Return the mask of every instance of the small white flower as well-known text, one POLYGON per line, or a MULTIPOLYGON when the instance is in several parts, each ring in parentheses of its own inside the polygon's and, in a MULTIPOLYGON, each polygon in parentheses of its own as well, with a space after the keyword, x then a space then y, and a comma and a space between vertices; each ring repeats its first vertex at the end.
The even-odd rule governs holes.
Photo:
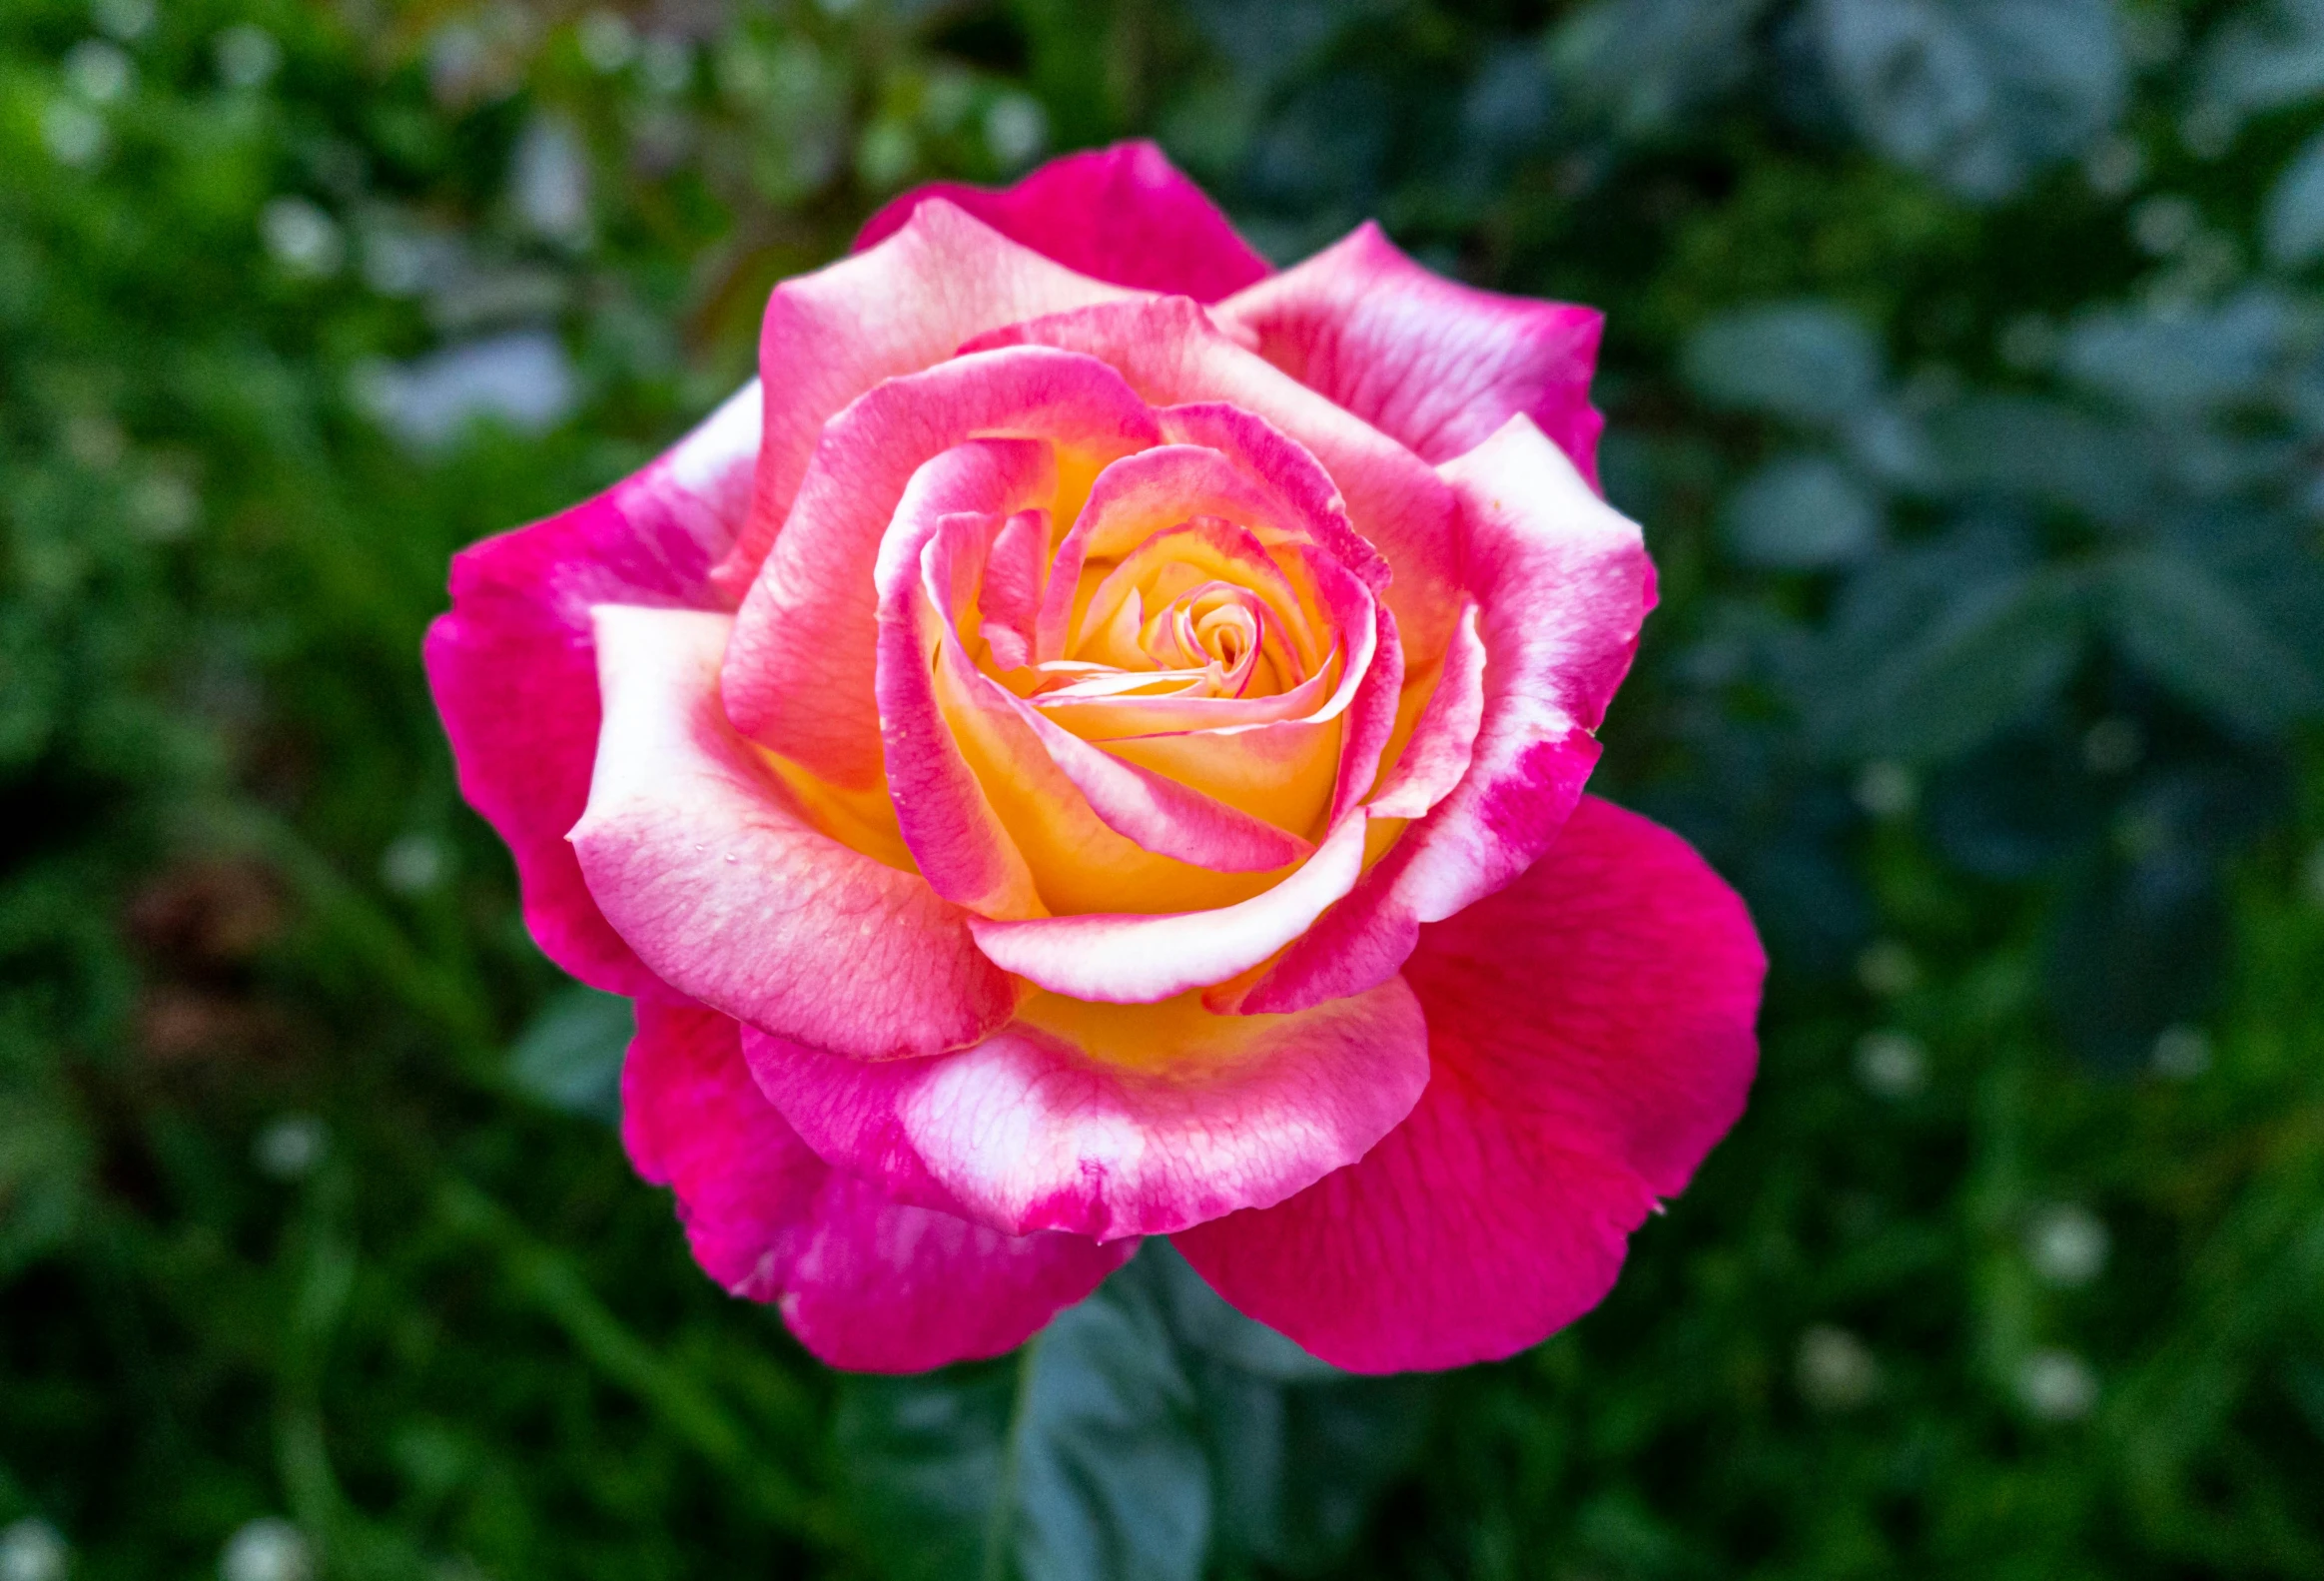
POLYGON ((293 1524, 276 1517, 264 1517, 247 1523, 236 1532, 225 1547, 219 1563, 220 1581, 312 1581, 315 1572, 311 1550, 303 1534, 293 1524))
POLYGON ((71 99, 59 98, 51 102, 42 113, 42 139, 58 162, 72 168, 87 168, 101 158, 106 149, 107 135, 103 121, 84 105, 71 99))
POLYGON ((544 114, 533 117, 517 142, 511 175, 511 195, 514 208, 527 227, 544 238, 575 245, 586 239, 590 228, 589 170, 586 151, 576 128, 562 116, 544 114))
POLYGON ((2103 1270, 2110 1250, 2110 1235, 2104 1222, 2085 1208, 2072 1204, 2055 1204, 2033 1214, 2024 1233, 2027 1258, 2037 1276, 2050 1285, 2062 1288, 2080 1287, 2093 1281, 2103 1270))
POLYGON ((339 226, 329 214, 308 199, 285 196, 268 203, 261 217, 262 231, 269 251, 287 272, 303 278, 324 278, 337 272, 345 259, 345 244, 339 226))
POLYGON ((323 1122, 313 1115, 298 1114, 279 1117, 262 1131, 253 1145, 253 1161, 262 1173, 278 1181, 295 1181, 309 1176, 329 1152, 329 1131, 323 1122))
POLYGON ((223 30, 214 41, 213 52, 219 78, 231 89, 252 90, 263 86, 275 77, 283 62, 283 51, 274 36, 261 26, 247 22, 233 25, 223 30))
POLYGON ((137 40, 149 32, 156 18, 155 0, 93 0, 91 8, 92 19, 101 30, 125 42, 137 40))
POLYGON ((1899 817, 1911 812, 1917 803, 1919 794, 1918 778, 1907 765, 1890 760, 1878 760, 1864 765, 1855 782, 1854 797, 1860 807, 1871 816, 1886 819, 1899 817))
POLYGON ((641 77, 650 92, 667 97, 682 93, 690 86, 694 72, 694 51, 685 38, 655 33, 642 46, 639 59, 641 77))
POLYGON ((576 43, 585 62, 601 75, 613 75, 625 69, 637 59, 639 48, 636 34, 626 19, 617 12, 602 9, 589 12, 576 26, 576 43))
POLYGON ((1801 1393, 1811 1406, 1824 1411, 1846 1411, 1867 1403, 1877 1391, 1881 1377, 1878 1363, 1864 1342, 1846 1329, 1821 1323, 1806 1330, 1801 1339, 1796 1360, 1796 1381, 1801 1393))
POLYGON ((0 1530, 0 1581, 64 1581, 70 1564, 70 1547, 52 1524, 38 1517, 26 1517, 0 1530))
POLYGON ((183 478, 168 472, 155 472, 137 482, 129 501, 131 519, 140 534, 151 541, 168 542, 187 536, 199 519, 200 497, 192 485, 183 478))
POLYGON ((997 160, 1006 167, 1015 168, 1028 164, 1041 154, 1047 143, 1049 132, 1046 113, 1037 101, 1023 94, 1006 94, 996 99, 985 113, 983 128, 986 144, 997 160))
POLYGON ((1882 1030, 1867 1034, 1856 1047, 1854 1065, 1860 1083, 1876 1097, 1894 1101, 1918 1096, 1927 1086, 1928 1063, 1925 1049, 1918 1039, 1900 1031, 1882 1030))
POLYGON ((382 883, 392 892, 408 896, 420 895, 438 888, 450 874, 451 856, 441 840, 425 832, 411 832, 398 837, 386 848, 381 861, 382 883))
POLYGON ((65 56, 64 67, 67 78, 77 94, 95 104, 110 104, 120 101, 134 83, 134 66, 127 54, 113 43, 89 38, 77 44, 65 56))
POLYGON ((2061 1349, 2043 1349, 2028 1356, 2017 1374, 2016 1385, 2020 1400, 2030 1413, 2041 1420, 2056 1422, 2076 1420, 2088 1415, 2098 1397, 2098 1381, 2087 1363, 2072 1352, 2061 1349))
POLYGON ((2176 1080, 2191 1080, 2204 1074, 2210 1067, 2212 1056, 2210 1038, 2199 1028, 2181 1023, 2165 1029, 2157 1038, 2151 1054, 2152 1065, 2158 1074, 2176 1080))

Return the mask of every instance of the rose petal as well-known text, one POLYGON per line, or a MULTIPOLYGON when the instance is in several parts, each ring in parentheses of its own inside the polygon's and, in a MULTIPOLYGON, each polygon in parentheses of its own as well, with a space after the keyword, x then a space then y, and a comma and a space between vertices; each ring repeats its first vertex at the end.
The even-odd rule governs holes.
POLYGON ((1252 1010, 1287 1011, 1380 982, 1410 953, 1420 925, 1449 917, 1523 873, 1556 836, 1598 757, 1594 731, 1634 654, 1641 623, 1654 598, 1654 577, 1637 527, 1607 506, 1529 419, 1519 415, 1479 448, 1440 469, 1459 497, 1469 548, 1468 573, 1486 651, 1481 719, 1464 779, 1370 870, 1351 896, 1302 939, 1242 1002, 1252 1010))
POLYGON ((1483 715, 1486 653, 1474 604, 1465 605, 1436 678, 1413 719, 1409 735, 1400 747, 1391 746, 1383 756, 1392 768, 1367 808, 1373 818, 1417 819, 1441 802, 1467 775, 1483 715))
POLYGON ((1236 1213, 1179 1233, 1174 1243, 1226 1299, 1332 1364, 1363 1372, 1451 1366, 1501 1357, 1539 1341, 1597 1303, 1617 1275, 1628 1235, 1658 1200, 1681 1191, 1704 1155, 1739 1117, 1757 1060, 1754 1028, 1766 960, 1741 902, 1681 839, 1594 798, 1581 803, 1550 853, 1515 885, 1425 932, 1405 971, 1427 1014, 1434 1069, 1412 1116, 1367 1156, 1274 1208, 1236 1213))
POLYGON ((1118 285, 1214 301, 1263 278, 1269 271, 1201 190, 1175 170, 1156 144, 1141 140, 1051 160, 1008 189, 994 190, 947 182, 921 187, 892 201, 867 221, 855 244, 857 251, 874 245, 902 227, 929 199, 946 199, 1010 238, 1081 274, 1118 285))
POLYGON ((874 1059, 929 1053, 970 1043, 1008 1020, 1017 998, 1013 985, 974 948, 961 911, 940 899, 918 875, 884 865, 815 829, 755 751, 730 728, 719 709, 716 677, 733 619, 717 614, 602 606, 595 613, 604 721, 586 812, 570 835, 590 890, 607 918, 657 975, 682 993, 755 1026, 856 1057, 874 1059))
POLYGON ((764 446, 759 456, 754 502, 735 543, 713 575, 732 603, 741 599, 785 523, 827 421, 884 380, 930 369, 977 335, 1038 314, 1128 297, 1128 293, 1054 264, 944 200, 927 201, 877 247, 776 286, 763 319, 759 355, 764 393, 764 446))
POLYGON ((623 1071, 623 1139, 635 1167, 648 1181, 673 1186, 692 1250, 705 1271, 732 1294, 775 1303, 800 1341, 831 1366, 870 1371, 912 1371, 1006 1352, 1092 1289, 1136 1248, 1135 1239, 1106 1244, 1062 1233, 1010 1236, 946 1213, 895 1203, 869 1183, 833 1170, 814 1155, 759 1092, 743 1060, 738 1023, 699 1006, 643 1004, 623 1071))
POLYGON ((1220 873, 1263 873, 1275 871, 1309 856, 1315 848, 1305 839, 1262 817, 1140 762, 1133 741, 1093 745, 1047 718, 1042 711, 978 676, 963 684, 982 682, 991 701, 1014 711, 1051 759, 1106 825, 1148 852, 1220 873))
POLYGON ((1243 902, 1206 911, 1156 915, 1094 913, 1020 921, 973 918, 970 925, 979 947, 998 965, 1058 994, 1110 1004, 1153 1003, 1223 982, 1256 966, 1302 934, 1324 910, 1347 893, 1360 873, 1366 820, 1357 815, 1333 830, 1305 863, 1269 889, 1243 902))
MULTIPOLYGON (((1433 663, 1448 636, 1460 593, 1461 549, 1455 508, 1449 486, 1410 450, 1223 336, 1196 305, 1181 298, 1116 304, 1058 314, 992 331, 968 346, 1046 345, 1095 356, 1115 368, 1155 407, 1197 406, 1211 413, 1222 430, 1230 419, 1255 431, 1274 430, 1308 453, 1338 487, 1354 529, 1393 573, 1382 597, 1394 613, 1411 661, 1433 663)), ((1192 439, 1191 418, 1164 417, 1179 440, 1192 439)))
POLYGON ((1514 414, 1529 415, 1595 486, 1595 447, 1604 420, 1588 400, 1603 317, 1592 309, 1483 292, 1439 277, 1407 258, 1369 221, 1339 243, 1221 303, 1216 314, 1222 326, 1246 328, 1256 336, 1258 355, 1437 464, 1482 444, 1514 414))
POLYGON ((1151 444, 1161 437, 1153 415, 1113 371, 1095 359, 1029 348, 959 359, 879 386, 827 424, 786 526, 743 603, 722 682, 728 715, 745 735, 836 784, 858 788, 876 783, 881 770, 880 725, 872 683, 877 627, 874 575, 881 541, 914 471, 929 458, 978 434, 1005 433, 1049 438, 1065 449, 1107 460, 1151 444))
POLYGON ((431 624, 424 645, 425 670, 453 752, 462 794, 507 842, 516 863, 526 923, 544 953, 571 974, 610 993, 659 993, 660 985, 597 911, 564 837, 585 806, 598 729, 597 676, 588 608, 607 601, 700 608, 725 607, 707 573, 729 546, 747 510, 759 435, 760 395, 755 383, 737 393, 663 457, 599 496, 544 521, 481 541, 453 557, 450 609, 431 624))
POLYGON ((927 1060, 873 1064, 839 1059, 775 1038, 746 1033, 745 1052, 762 1089, 821 1156, 906 1199, 941 1205, 1012 1233, 1059 1228, 1106 1239, 1175 1229, 1245 1205, 1274 1202, 1362 1155, 1410 1111, 1427 1077, 1426 1030, 1410 993, 1393 981, 1362 995, 1287 1018, 1214 1018, 1188 1002, 1132 1011, 1036 999, 1019 1022, 972 1049, 927 1060))
POLYGON ((1057 473, 1049 445, 1035 439, 971 440, 937 455, 914 474, 881 549, 876 578, 879 618, 876 694, 882 726, 887 786, 905 840, 926 880, 943 898, 986 915, 1028 917, 1047 914, 1026 864, 954 740, 939 701, 929 656, 942 644, 960 640, 954 627, 963 599, 926 585, 931 579, 975 581, 986 547, 981 538, 1054 488, 1057 473), (961 533, 978 538, 972 564, 952 564, 968 555, 943 555, 950 538, 961 533))

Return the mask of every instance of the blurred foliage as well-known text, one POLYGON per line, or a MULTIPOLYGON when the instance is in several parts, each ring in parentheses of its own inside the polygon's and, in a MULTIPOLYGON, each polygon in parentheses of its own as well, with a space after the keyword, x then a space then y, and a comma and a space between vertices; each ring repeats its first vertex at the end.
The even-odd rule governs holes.
POLYGON ((1563 1576, 2324 1576, 2324 10, 2310 0, 2117 5, 2104 0, 819 0, 580 7, 445 0, 11 0, 0 26, 0 1575, 54 1577, 655 1577, 703 1574, 1563 1576), (1340 1380, 1235 1321, 1158 1249, 1013 1359, 921 1380, 837 1380, 691 1268, 662 1193, 635 1185, 604 1128, 621 1007, 559 984, 518 926, 506 857, 459 804, 414 658, 451 549, 621 476, 745 376, 767 286, 835 254, 874 203, 933 174, 999 181, 1051 149, 1152 133, 1286 262, 1373 215, 1420 258, 1481 285, 1605 307, 1608 490, 1648 526, 1666 597, 1610 725, 1601 787, 1680 826, 1747 890, 1777 959, 1754 1107, 1592 1317, 1515 1361, 1433 1380, 1340 1380))

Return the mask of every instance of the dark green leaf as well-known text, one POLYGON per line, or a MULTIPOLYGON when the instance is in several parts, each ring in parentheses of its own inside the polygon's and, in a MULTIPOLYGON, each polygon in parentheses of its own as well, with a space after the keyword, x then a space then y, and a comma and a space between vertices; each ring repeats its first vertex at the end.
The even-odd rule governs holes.
POLYGON ((1802 703, 1817 734, 1840 752, 1935 761, 1973 748, 2023 718, 2056 693, 2082 649, 2084 593, 2078 581, 2062 570, 2026 568, 1994 570, 1968 544, 1894 559, 1867 569, 1851 587, 1802 703))
POLYGON ((1748 35, 1768 8, 1768 0, 1595 0, 1565 18, 1550 35, 1548 47, 1555 80, 1564 89, 1578 119, 1634 138, 1666 133, 1686 112, 1736 86, 1749 68, 1748 35))
POLYGON ((1879 499, 1845 467, 1823 455, 1790 455, 1771 460, 1745 480, 1728 501, 1722 524, 1736 556, 1750 563, 1785 569, 1816 569, 1842 564, 1860 557, 1876 546, 1885 528, 1879 499))
POLYGON ((1793 303, 1756 307, 1717 317, 1697 331, 1685 347, 1683 370, 1689 383, 1705 399, 1722 406, 1759 411, 1805 423, 1837 423, 1858 414, 1876 395, 1882 373, 1881 348, 1860 320, 1824 303, 1793 303))
POLYGON ((532 1099, 559 1111, 618 1124, 620 1114, 620 1074, 623 1057, 635 1027, 628 1000, 575 984, 555 994, 526 1029, 509 1054, 508 1071, 511 1084, 532 1099))
POLYGON ((900 1575, 993 1577, 1000 1581, 1188 1581, 1199 1575, 1211 1525, 1209 1472, 1197 1426, 1195 1396, 1146 1276, 1122 1274, 1057 1319, 1010 1362, 909 1378, 850 1380, 838 1437, 869 1545, 900 1575))
POLYGON ((2082 385, 2155 416, 2176 417, 2205 408, 2255 400, 2266 393, 2268 377, 2290 343, 2294 317, 2287 301, 2270 291, 2252 289, 2217 307, 2206 309, 2175 308, 2167 312, 2105 310, 2081 317, 2067 333, 2060 361, 2066 373, 2082 385))
POLYGON ((1425 1420, 1425 1380, 1349 1378, 1231 1308, 1163 1241, 1154 1240, 1092 1297, 1064 1313, 1011 1360, 916 1377, 849 1379, 838 1424, 840 1449, 867 1545, 896 1577, 996 1576, 1021 1581, 1162 1581, 1200 1574, 1206 1553, 1259 1559, 1278 1567, 1313 1570, 1345 1552, 1377 1490, 1408 1463, 1425 1420))
POLYGON ((1979 494, 2024 497, 2064 506, 2110 525, 2135 522, 2152 509, 2157 468, 2151 440, 2130 425, 2098 419, 2059 401, 2020 395, 1984 395, 1962 402, 1931 419, 1931 431, 1946 482, 1953 488, 1979 494))
POLYGON ((2109 633, 2131 659, 2188 702, 2239 728, 2262 731, 2314 710, 2324 696, 2324 683, 2306 658, 2228 585, 2195 559, 2158 547, 2119 555, 2109 562, 2104 580, 2109 633))
POLYGON ((2309 139, 2278 176, 2266 199, 2263 221, 2264 248, 2269 263, 2279 269, 2299 269, 2324 256, 2324 132, 2309 139))
POLYGON ((2077 150, 2113 121, 2127 78, 2111 6, 2104 0, 1819 0, 1814 15, 1839 95, 1864 136, 1889 157, 1931 175, 1966 197, 1989 201, 2013 193, 2039 166, 2077 150))

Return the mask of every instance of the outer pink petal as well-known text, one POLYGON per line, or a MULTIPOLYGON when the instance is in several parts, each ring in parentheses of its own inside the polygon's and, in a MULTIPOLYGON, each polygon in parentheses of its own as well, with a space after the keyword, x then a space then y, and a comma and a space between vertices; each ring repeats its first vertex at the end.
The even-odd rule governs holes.
POLYGON ((1043 165, 1012 187, 999 191, 946 182, 919 188, 892 201, 867 222, 854 245, 861 251, 899 230, 930 198, 946 199, 1016 241, 1086 276, 1128 287, 1214 301, 1266 277, 1269 266, 1242 241, 1218 209, 1150 142, 1140 141, 1066 156, 1043 165))
POLYGON ((584 807, 598 730, 597 678, 588 607, 606 601, 702 608, 725 607, 708 580, 709 568, 726 552, 748 508, 759 430, 760 395, 755 384, 742 390, 661 459, 594 499, 538 523, 484 540, 455 555, 451 571, 452 608, 432 623, 424 644, 425 669, 455 757, 462 794, 508 843, 517 865, 526 923, 545 954, 574 976, 611 993, 660 993, 660 985, 606 922, 589 896, 564 835, 584 807))
POLYGON ((1627 1237, 1659 1198, 1675 1194, 1740 1114, 1757 1059, 1754 1026, 1766 961, 1741 902, 1677 836, 1600 801, 1584 800, 1545 859, 1513 887, 1426 931, 1405 972, 1427 1013, 1434 1066, 1427 1091, 1409 1119, 1361 1161, 1272 1209, 1236 1213, 1181 1233, 1174 1242, 1226 1299, 1331 1363, 1364 1372, 1443 1367, 1504 1356, 1537 1342, 1597 1303, 1619 1272, 1627 1237))
POLYGON ((1401 253, 1368 221, 1338 244, 1220 304, 1219 321, 1255 333, 1260 356, 1434 462, 1446 461, 1482 443, 1515 414, 1529 415, 1595 484, 1595 447, 1604 421, 1588 399, 1603 316, 1589 308, 1489 294, 1436 276, 1401 253))
POLYGON ((1156 406, 1195 406, 1209 418, 1198 430, 1196 412, 1168 417, 1172 439, 1209 444, 1222 441, 1231 425, 1261 432, 1252 416, 1302 447, 1336 483, 1356 532, 1384 559, 1393 576, 1384 593, 1414 663, 1432 663, 1446 640, 1458 603, 1462 556, 1457 512, 1449 486, 1412 451, 1220 334, 1200 308, 1182 298, 1076 310, 994 331, 970 346, 1048 345, 1097 357, 1117 368, 1139 394, 1156 406))
POLYGON ((1427 1078, 1426 1028, 1410 991, 1395 982, 1298 1016, 1234 1027, 1232 1058, 1221 1060, 1196 1046, 1138 1070, 1093 1057, 1066 1038, 1021 1022, 974 1048, 927 1060, 873 1064, 843 1060, 777 1039, 746 1033, 744 1050, 762 1089, 823 1158, 876 1182, 899 1198, 943 1206, 1012 1232, 1067 1230, 1104 1239, 1177 1229, 1243 1206, 1276 1202, 1368 1151, 1413 1108, 1427 1078))
POLYGON ((1358 990, 1387 977, 1410 954, 1421 924, 1448 918, 1524 873, 1556 837, 1599 755, 1593 732, 1635 652, 1639 629, 1654 597, 1653 569, 1636 526, 1607 506, 1527 417, 1517 416, 1479 448, 1440 469, 1457 493, 1468 537, 1470 590, 1477 603, 1485 652, 1481 719, 1462 781, 1367 873, 1355 892, 1297 944, 1242 1002, 1246 1010, 1283 1011, 1358 990))
POLYGON ((1033 316, 1128 296, 1123 290, 1074 273, 999 234, 985 223, 942 200, 924 203, 878 247, 777 286, 769 302, 760 337, 765 442, 759 457, 755 501, 738 539, 714 575, 731 600, 740 600, 785 521, 826 421, 882 381, 932 367, 980 334, 1033 316))
POLYGON ((888 867, 824 835, 802 816, 755 751, 730 728, 719 707, 715 677, 733 620, 718 614, 602 606, 595 615, 605 718, 587 808, 571 837, 590 891, 612 924, 659 977, 693 999, 756 1026, 858 1058, 879 1059, 928 1053, 973 1042, 1009 1019, 1016 1001, 1015 987, 975 949, 961 911, 940 899, 918 875, 888 867))
POLYGON ((792 1332, 827 1364, 861 1371, 911 1371, 1004 1353, 1044 1325, 1056 1311, 1086 1295, 1135 1248, 1135 1240, 1103 1245, 1085 1237, 1048 1233, 1017 1238, 928 1208, 898 1204, 869 1183, 831 1169, 812 1153, 756 1088, 742 1058, 738 1023, 691 1005, 642 1004, 623 1074, 623 1137, 633 1163, 646 1180, 672 1186, 694 1254, 709 1275, 734 1295, 776 1303, 792 1332))
POLYGON ((1163 914, 1083 914, 1018 921, 972 918, 970 925, 979 948, 998 965, 1049 990, 1075 999, 1110 1004, 1149 1004, 1221 983, 1256 966, 1306 932, 1319 914, 1349 892, 1361 869, 1366 819, 1355 815, 1330 833, 1306 862, 1270 889, 1244 902, 1207 911, 1163 914))
POLYGON ((786 526, 744 602, 722 683, 728 714, 744 734, 830 780, 853 788, 876 784, 881 768, 879 721, 873 686, 877 617, 874 577, 880 544, 911 477, 924 461, 975 435, 1002 432, 1047 438, 1109 459, 1146 446, 1160 437, 1153 415, 1113 371, 1097 360, 1034 347, 953 360, 911 377, 894 379, 864 395, 827 424, 786 526))

